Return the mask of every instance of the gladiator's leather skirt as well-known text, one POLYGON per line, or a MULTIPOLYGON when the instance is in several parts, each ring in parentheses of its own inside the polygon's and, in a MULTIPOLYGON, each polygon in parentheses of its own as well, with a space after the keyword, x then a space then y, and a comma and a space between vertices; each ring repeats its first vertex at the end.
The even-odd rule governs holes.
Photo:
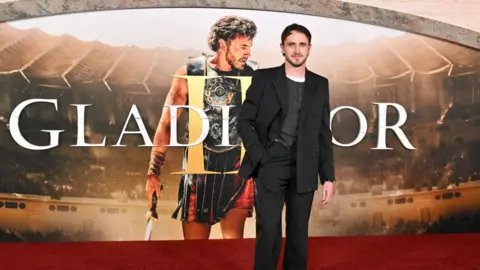
MULTIPOLYGON (((254 196, 253 179, 243 179, 235 174, 215 174, 201 175, 195 174, 193 175, 182 175, 180 180, 178 198, 178 206, 171 217, 177 219, 180 213, 180 220, 190 222, 207 223, 212 225, 220 221, 230 209, 243 209, 249 211, 250 215, 252 214, 254 202, 254 196)), ((239 169, 240 165, 240 147, 221 153, 217 153, 204 149, 205 165, 205 169, 209 171, 224 172, 235 171, 239 169)))

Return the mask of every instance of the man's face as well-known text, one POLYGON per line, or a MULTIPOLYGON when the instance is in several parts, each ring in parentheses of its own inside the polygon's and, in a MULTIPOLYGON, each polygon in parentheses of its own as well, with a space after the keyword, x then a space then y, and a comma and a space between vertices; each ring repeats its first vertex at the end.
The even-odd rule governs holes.
POLYGON ((292 31, 290 35, 286 38, 283 44, 281 44, 281 48, 287 62, 291 64, 292 66, 297 67, 302 66, 306 61, 309 55, 310 50, 311 46, 309 43, 308 37, 304 34, 296 31, 292 31))
POLYGON ((248 37, 242 36, 237 36, 236 38, 231 40, 230 42, 226 44, 227 48, 226 53, 226 58, 232 69, 243 70, 245 67, 247 61, 251 54, 251 48, 253 44, 253 40, 248 37))

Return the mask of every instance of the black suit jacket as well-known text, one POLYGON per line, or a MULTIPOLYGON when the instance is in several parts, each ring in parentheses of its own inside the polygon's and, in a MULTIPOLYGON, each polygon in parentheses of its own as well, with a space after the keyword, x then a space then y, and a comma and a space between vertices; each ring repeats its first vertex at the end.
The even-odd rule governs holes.
MULTIPOLYGON (((252 82, 248 90, 240 112, 237 128, 246 152, 239 171, 239 175, 244 178, 257 177, 259 165, 266 150, 278 136, 287 113, 288 107, 288 96, 286 71, 284 64, 277 67, 257 70, 252 77, 252 82)), ((332 137, 330 126, 329 84, 327 79, 312 72, 307 69, 299 122, 299 130, 297 140, 297 174, 298 192, 302 193, 316 190, 318 186, 318 177, 322 185, 326 181, 335 181, 332 137)))

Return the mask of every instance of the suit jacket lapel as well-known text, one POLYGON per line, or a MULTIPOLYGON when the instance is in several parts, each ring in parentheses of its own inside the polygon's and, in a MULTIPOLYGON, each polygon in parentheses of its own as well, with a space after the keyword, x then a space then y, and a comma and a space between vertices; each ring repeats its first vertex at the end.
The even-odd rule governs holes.
POLYGON ((302 101, 300 114, 299 127, 300 128, 302 127, 307 117, 309 110, 313 107, 316 100, 315 97, 318 91, 317 90, 317 81, 311 72, 307 69, 306 71, 305 78, 305 84, 302 97, 302 101))
POLYGON ((282 109, 282 113, 285 118, 286 114, 286 113, 288 109, 288 93, 286 77, 285 64, 282 64, 282 65, 278 67, 278 71, 276 76, 273 81, 274 88, 280 103, 282 109))

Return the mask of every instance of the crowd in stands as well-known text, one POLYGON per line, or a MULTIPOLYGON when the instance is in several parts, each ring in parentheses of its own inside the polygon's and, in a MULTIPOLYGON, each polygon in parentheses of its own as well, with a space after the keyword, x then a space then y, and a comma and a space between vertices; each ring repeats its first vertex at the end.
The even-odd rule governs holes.
POLYGON ((406 235, 429 234, 458 233, 480 233, 480 211, 475 212, 467 215, 458 215, 447 217, 441 217, 437 220, 429 223, 424 223, 417 221, 412 221, 400 219, 392 226, 378 226, 370 225, 365 222, 356 223, 336 231, 338 231, 337 235, 349 236, 372 235, 406 235))
POLYGON ((8 230, 0 230, 0 242, 70 242, 93 241, 103 241, 110 240, 106 235, 99 231, 91 232, 79 231, 75 233, 69 233, 59 229, 44 233, 37 231, 32 231, 28 230, 20 232, 19 231, 7 229, 8 230))
POLYGON ((381 185, 384 190, 409 189, 414 189, 415 191, 428 190, 432 190, 434 187, 444 189, 449 185, 457 185, 463 182, 474 181, 480 180, 480 142, 457 142, 459 141, 448 144, 440 143, 439 147, 422 148, 420 152, 420 156, 413 158, 408 152, 401 153, 393 151, 384 152, 376 151, 350 151, 349 156, 341 159, 349 158, 355 160, 356 164, 349 168, 355 168, 347 173, 340 169, 338 173, 338 177, 343 180, 348 180, 352 179, 354 181, 340 181, 337 187, 339 194, 370 193, 374 185, 381 185))
POLYGON ((120 158, 102 159, 98 160, 90 157, 75 157, 64 155, 53 155, 46 152, 29 153, 25 152, 8 150, 0 147, 0 193, 15 193, 52 196, 53 198, 70 197, 111 198, 119 193, 123 193, 132 199, 142 196, 141 191, 138 187, 141 183, 144 187, 144 179, 141 175, 134 173, 147 166, 138 164, 136 170, 134 161, 125 162, 120 158))

